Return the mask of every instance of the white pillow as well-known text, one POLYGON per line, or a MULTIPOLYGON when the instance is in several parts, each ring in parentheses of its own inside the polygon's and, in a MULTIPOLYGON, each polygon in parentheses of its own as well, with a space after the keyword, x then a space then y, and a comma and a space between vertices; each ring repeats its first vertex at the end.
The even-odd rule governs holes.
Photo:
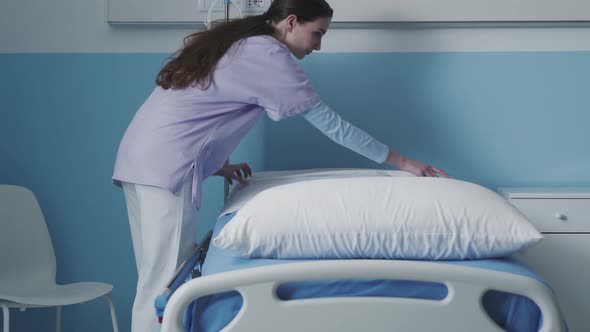
POLYGON ((289 184, 272 188, 261 192, 245 204, 212 242, 218 247, 233 250, 237 255, 252 258, 276 258, 280 259, 307 258, 343 259, 350 258, 411 259, 445 260, 478 259, 506 256, 540 241, 543 237, 517 210, 493 191, 472 183, 443 178, 409 177, 361 177, 357 178, 314 180, 289 184))
POLYGON ((376 176, 380 177, 403 176, 416 176, 411 173, 405 171, 373 169, 367 169, 322 168, 318 169, 306 169, 279 171, 256 172, 248 180, 245 184, 239 183, 233 187, 221 213, 223 215, 240 210, 242 206, 256 195, 263 191, 274 187, 298 182, 322 179, 349 178, 354 177, 371 177, 376 176))

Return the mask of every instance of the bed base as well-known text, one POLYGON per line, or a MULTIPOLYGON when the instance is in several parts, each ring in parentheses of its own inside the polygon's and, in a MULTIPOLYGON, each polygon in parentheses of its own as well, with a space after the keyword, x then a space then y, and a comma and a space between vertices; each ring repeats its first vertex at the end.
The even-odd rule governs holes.
POLYGON ((537 304, 542 314, 543 322, 539 332, 566 332, 565 324, 552 291, 543 283, 532 278, 504 272, 440 263, 421 261, 376 260, 328 260, 290 263, 239 270, 200 277, 181 285, 170 298, 163 314, 162 332, 183 332, 182 314, 190 302, 200 297, 233 290, 239 292, 243 298, 242 308, 236 317, 222 330, 235 332, 270 331, 298 332, 305 331, 334 331, 353 332, 366 330, 375 331, 415 331, 494 332, 503 331, 485 312, 481 299, 485 292, 494 290, 517 294, 527 297, 537 304), (338 279, 386 279, 437 282, 445 285, 448 290, 447 296, 441 300, 382 297, 349 297, 282 300, 277 297, 275 290, 281 283, 316 280, 333 280, 338 279))

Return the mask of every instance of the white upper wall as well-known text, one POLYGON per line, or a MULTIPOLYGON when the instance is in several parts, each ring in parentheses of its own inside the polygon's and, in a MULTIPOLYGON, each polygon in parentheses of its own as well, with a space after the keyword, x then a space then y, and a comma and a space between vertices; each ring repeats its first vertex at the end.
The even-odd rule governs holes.
MULTIPOLYGON (((202 27, 201 23, 194 27, 164 26, 112 25, 105 22, 105 0, 1 0, 0 5, 0 53, 167 53, 175 51, 181 46, 183 37, 202 27)), ((590 50, 590 25, 573 27, 495 27, 489 28, 472 26, 459 28, 449 27, 436 28, 415 26, 411 27, 375 28, 332 28, 324 39, 322 46, 323 52, 385 52, 476 51, 563 51, 590 50)), ((373 0, 384 2, 389 0, 373 0)))

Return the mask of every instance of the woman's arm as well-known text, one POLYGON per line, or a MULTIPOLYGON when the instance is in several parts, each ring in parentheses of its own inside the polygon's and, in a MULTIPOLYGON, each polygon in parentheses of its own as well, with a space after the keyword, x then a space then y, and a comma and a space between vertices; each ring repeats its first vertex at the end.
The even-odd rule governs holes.
POLYGON ((315 127, 327 136, 337 143, 350 149, 378 163, 385 163, 399 168, 412 173, 418 176, 441 176, 448 177, 448 174, 437 168, 409 159, 394 151, 365 132, 342 119, 338 114, 328 107, 325 103, 321 102, 310 110, 302 113, 302 116, 315 127))
POLYGON ((310 110, 302 113, 302 116, 315 127, 335 142, 352 150, 357 153, 362 155, 378 163, 385 163, 389 151, 388 147, 371 136, 362 130, 352 125, 344 120, 335 112, 328 107, 325 103, 321 102, 310 110))

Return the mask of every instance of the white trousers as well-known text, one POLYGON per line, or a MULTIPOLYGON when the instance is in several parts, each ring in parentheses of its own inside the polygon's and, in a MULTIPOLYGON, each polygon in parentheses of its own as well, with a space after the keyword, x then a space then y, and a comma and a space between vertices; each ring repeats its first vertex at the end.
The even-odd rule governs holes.
POLYGON ((138 275, 137 289, 132 312, 131 332, 158 332, 160 327, 155 311, 154 300, 165 288, 179 265, 189 256, 195 244, 198 211, 191 200, 191 182, 190 178, 176 195, 160 188, 129 183, 123 183, 123 187, 128 213, 138 275))

